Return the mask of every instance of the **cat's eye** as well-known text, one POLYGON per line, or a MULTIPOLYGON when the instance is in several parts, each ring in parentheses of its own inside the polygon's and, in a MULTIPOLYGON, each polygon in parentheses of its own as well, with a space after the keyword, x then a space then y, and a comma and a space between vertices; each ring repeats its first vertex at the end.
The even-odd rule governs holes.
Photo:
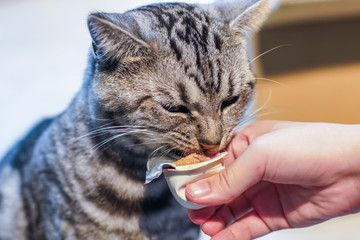
POLYGON ((190 113, 189 109, 186 107, 182 105, 177 106, 165 107, 164 107, 166 110, 172 113, 186 113, 186 114, 190 113))
POLYGON ((225 110, 225 109, 234 104, 238 101, 239 97, 240 96, 233 96, 235 97, 231 97, 227 99, 222 102, 220 107, 221 111, 225 110))

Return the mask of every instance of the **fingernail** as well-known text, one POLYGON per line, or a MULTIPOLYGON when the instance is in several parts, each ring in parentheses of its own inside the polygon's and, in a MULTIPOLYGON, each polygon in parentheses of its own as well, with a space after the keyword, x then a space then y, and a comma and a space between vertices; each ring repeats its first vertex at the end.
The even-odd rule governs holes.
POLYGON ((210 193, 210 189, 209 184, 205 181, 201 182, 198 182, 187 185, 187 189, 189 194, 193 197, 195 197, 195 198, 204 196, 210 193))

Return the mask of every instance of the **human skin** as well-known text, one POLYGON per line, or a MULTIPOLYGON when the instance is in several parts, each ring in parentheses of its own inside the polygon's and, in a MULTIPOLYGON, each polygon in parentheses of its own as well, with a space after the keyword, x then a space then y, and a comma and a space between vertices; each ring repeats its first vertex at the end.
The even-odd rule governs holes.
POLYGON ((216 175, 188 185, 186 189, 186 196, 191 201, 210 206, 199 210, 189 210, 189 217, 195 224, 202 224, 202 230, 214 240, 227 239, 246 240, 256 238, 280 229, 303 227, 313 225, 335 217, 358 212, 360 208, 360 125, 347 125, 324 123, 312 123, 269 121, 259 121, 241 131, 236 134, 227 149, 229 153, 225 163, 225 170, 216 175))

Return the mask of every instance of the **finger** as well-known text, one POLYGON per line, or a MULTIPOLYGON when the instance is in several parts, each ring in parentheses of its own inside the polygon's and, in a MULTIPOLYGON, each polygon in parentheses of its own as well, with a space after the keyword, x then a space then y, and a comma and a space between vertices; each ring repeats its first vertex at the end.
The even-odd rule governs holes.
POLYGON ((216 236, 212 239, 251 239, 256 238, 265 234, 276 230, 289 228, 290 226, 284 214, 275 185, 265 182, 260 182, 248 190, 241 196, 223 207, 218 209, 214 215, 207 222, 203 223, 203 231, 211 236, 216 236), (235 232, 239 230, 239 234, 235 232))
POLYGON ((205 222, 214 214, 218 207, 212 206, 204 208, 197 210, 188 209, 188 215, 191 221, 194 223, 199 225, 204 223, 205 222))
POLYGON ((224 205, 217 209, 213 216, 203 223, 202 229, 208 235, 212 236, 222 230, 227 226, 231 224, 238 219, 245 215, 253 209, 249 201, 244 196, 240 196, 232 202, 224 205))
POLYGON ((213 236, 212 240, 251 240, 267 234, 271 232, 271 230, 263 220, 259 216, 256 212, 252 211, 223 230, 213 236))
POLYGON ((247 135, 245 133, 241 132, 240 132, 235 135, 226 149, 226 150, 228 153, 224 162, 226 167, 227 166, 231 164, 231 163, 245 151, 249 144, 249 140, 247 135))
POLYGON ((275 124, 279 124, 280 122, 279 121, 271 120, 262 120, 264 121, 259 121, 253 124, 248 126, 237 133, 235 135, 227 147, 226 150, 228 153, 227 157, 225 161, 225 165, 229 165, 244 152, 251 142, 253 142, 258 136, 262 135, 271 131, 275 124))
POLYGON ((186 196, 189 200, 200 204, 209 205, 221 205, 230 202, 249 188, 262 179, 265 169, 265 158, 262 158, 260 154, 256 154, 256 150, 252 150, 253 146, 249 146, 249 148, 234 162, 222 171, 215 175, 206 179, 200 180, 194 183, 188 184, 186 188, 186 196))
POLYGON ((202 229, 204 233, 210 236, 212 236, 224 229, 226 226, 226 225, 225 221, 230 219, 227 218, 231 218, 231 214, 228 209, 224 204, 223 206, 221 206, 215 214, 205 222, 202 225, 202 229))

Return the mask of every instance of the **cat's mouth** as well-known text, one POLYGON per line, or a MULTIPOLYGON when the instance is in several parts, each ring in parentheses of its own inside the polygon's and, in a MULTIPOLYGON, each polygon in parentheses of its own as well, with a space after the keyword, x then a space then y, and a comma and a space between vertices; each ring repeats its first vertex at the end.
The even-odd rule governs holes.
POLYGON ((175 161, 187 156, 191 154, 196 153, 201 155, 205 155, 208 157, 212 158, 225 151, 225 149, 219 150, 218 148, 217 151, 199 151, 201 152, 195 151, 183 151, 175 149, 171 151, 167 156, 171 159, 175 161))

